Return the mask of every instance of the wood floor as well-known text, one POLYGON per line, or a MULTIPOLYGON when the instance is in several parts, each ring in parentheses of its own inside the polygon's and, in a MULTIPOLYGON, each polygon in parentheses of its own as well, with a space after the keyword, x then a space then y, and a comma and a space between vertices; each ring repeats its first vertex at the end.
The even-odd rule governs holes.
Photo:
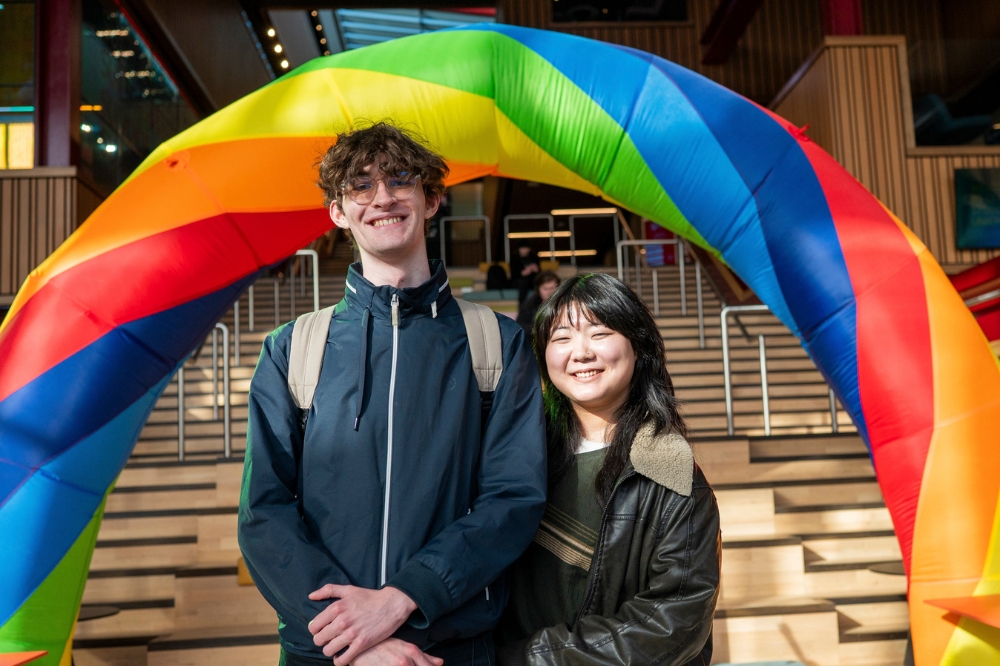
MULTIPOLYGON (((715 663, 792 660, 818 666, 897 666, 903 662, 908 621, 905 577, 873 572, 869 567, 901 558, 866 450, 843 410, 837 410, 838 433, 833 434, 827 384, 795 339, 772 315, 745 315, 731 329, 735 437, 727 437, 718 301, 705 283, 706 349, 699 349, 693 271, 687 275, 688 315, 681 316, 677 268, 658 270, 659 318, 671 372, 691 430, 696 459, 715 489, 723 521, 723 585, 714 628, 715 663), (764 437, 757 334, 766 334, 772 437, 764 437)), ((246 422, 246 393, 262 340, 275 324, 272 283, 261 281, 255 289, 255 332, 247 331, 247 296, 241 302, 240 364, 232 366, 232 458, 223 458, 222 409, 213 421, 211 339, 185 370, 185 461, 178 461, 177 386, 173 381, 158 402, 107 505, 84 596, 84 604, 117 606, 117 615, 78 623, 73 652, 77 666, 132 664, 178 665, 277 664, 277 617, 254 587, 238 585, 236 526, 246 422)), ((321 305, 337 302, 345 289, 342 277, 321 279, 321 305)), ((291 318, 288 284, 280 286, 280 322, 291 318)), ((306 310, 312 299, 296 289, 297 314, 306 310)), ((652 308, 650 272, 643 274, 643 295, 652 308)), ((232 312, 225 321, 232 328, 232 312)))

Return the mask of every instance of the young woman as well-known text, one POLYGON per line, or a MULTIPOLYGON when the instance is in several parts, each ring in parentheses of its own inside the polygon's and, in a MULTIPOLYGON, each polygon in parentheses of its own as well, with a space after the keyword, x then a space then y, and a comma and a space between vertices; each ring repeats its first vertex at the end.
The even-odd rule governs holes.
POLYGON ((708 665, 712 654, 711 631, 720 578, 720 539, 718 509, 712 490, 693 459, 666 366, 662 338, 648 309, 627 286, 606 274, 570 277, 541 308, 534 322, 535 348, 545 388, 549 446, 549 497, 545 516, 533 543, 512 569, 511 599, 497 635, 500 665, 708 665))

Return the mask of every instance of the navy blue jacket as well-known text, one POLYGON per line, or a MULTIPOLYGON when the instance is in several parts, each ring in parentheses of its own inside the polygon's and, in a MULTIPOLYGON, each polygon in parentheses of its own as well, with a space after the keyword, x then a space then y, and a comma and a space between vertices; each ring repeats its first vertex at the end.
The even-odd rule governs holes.
POLYGON ((416 288, 375 287, 361 276, 359 264, 350 268, 344 297, 333 315, 320 378, 302 437, 300 415, 286 385, 292 322, 276 330, 265 341, 251 385, 246 456, 239 516, 239 543, 254 582, 279 615, 281 644, 289 653, 323 657, 306 626, 330 601, 312 602, 306 596, 328 582, 376 589, 388 584, 405 592, 419 607, 396 635, 425 647, 442 640, 474 636, 494 628, 508 596, 502 574, 531 542, 543 514, 546 483, 544 418, 538 370, 524 333, 514 321, 499 315, 504 367, 484 432, 481 428, 481 401, 460 309, 451 295, 444 269, 435 261, 431 280, 416 288), (397 303, 398 327, 393 326, 393 300, 397 303))

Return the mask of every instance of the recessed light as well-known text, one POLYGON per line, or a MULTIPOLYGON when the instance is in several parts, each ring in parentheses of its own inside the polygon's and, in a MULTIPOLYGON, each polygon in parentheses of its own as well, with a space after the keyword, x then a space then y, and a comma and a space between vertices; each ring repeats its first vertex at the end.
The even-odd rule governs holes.
POLYGON ((269 37, 273 37, 277 34, 276 33, 274 28, 270 28, 267 30, 267 34, 269 37))
POLYGON ((287 60, 282 60, 280 64, 282 68, 288 68, 289 64, 287 60))
POLYGON ((283 49, 283 48, 280 44, 276 44, 274 47, 275 54, 276 53, 281 53, 283 49))

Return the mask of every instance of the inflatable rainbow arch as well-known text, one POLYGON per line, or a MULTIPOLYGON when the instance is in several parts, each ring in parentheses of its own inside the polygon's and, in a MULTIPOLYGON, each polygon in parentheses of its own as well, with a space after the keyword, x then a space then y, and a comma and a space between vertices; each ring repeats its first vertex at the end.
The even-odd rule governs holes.
POLYGON ((724 259, 800 339, 836 391, 868 446, 903 550, 916 664, 1000 664, 1000 560, 998 556, 997 500, 1000 489, 1000 369, 977 325, 929 252, 900 221, 795 126, 704 78, 651 54, 561 34, 491 24, 416 36, 312 61, 199 123, 159 147, 71 238, 27 278, 0 332, 0 653, 48 649, 48 663, 69 663, 71 637, 106 494, 120 472, 155 401, 184 360, 262 268, 283 259, 331 228, 315 179, 315 162, 336 135, 363 119, 389 118, 417 129, 449 160, 452 184, 490 174, 539 181, 593 193, 665 226, 724 259))

